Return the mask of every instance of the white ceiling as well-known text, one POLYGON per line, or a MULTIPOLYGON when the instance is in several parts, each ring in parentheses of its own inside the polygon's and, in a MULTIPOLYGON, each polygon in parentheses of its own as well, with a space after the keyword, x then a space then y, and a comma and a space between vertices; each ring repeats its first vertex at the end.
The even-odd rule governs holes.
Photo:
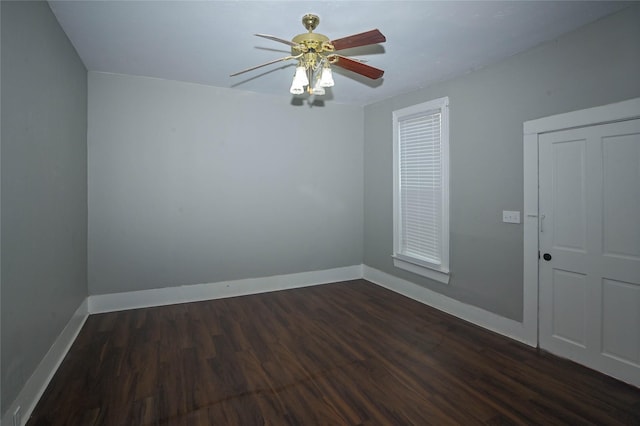
POLYGON ((288 55, 287 45, 252 36, 256 33, 267 33, 287 39, 306 31, 300 21, 305 12, 320 15, 320 24, 316 31, 334 39, 377 28, 387 37, 387 43, 342 51, 346 55, 366 59, 369 65, 386 70, 382 80, 372 81, 347 71, 335 71, 336 86, 325 95, 326 101, 364 105, 468 72, 535 46, 627 6, 629 2, 597 1, 324 1, 93 1, 50 1, 51 8, 89 70, 156 77, 256 92, 287 96, 295 65, 293 61, 276 64, 235 77, 228 77, 233 72, 288 55))

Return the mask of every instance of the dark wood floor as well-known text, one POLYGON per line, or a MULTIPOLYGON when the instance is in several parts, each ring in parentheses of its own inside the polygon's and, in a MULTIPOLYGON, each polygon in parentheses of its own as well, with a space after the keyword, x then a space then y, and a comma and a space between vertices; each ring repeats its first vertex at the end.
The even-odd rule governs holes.
POLYGON ((640 424, 640 390, 579 366, 486 331, 360 279, 354 281, 258 295, 90 316, 70 351, 35 410, 28 425, 323 425, 570 424, 640 424))

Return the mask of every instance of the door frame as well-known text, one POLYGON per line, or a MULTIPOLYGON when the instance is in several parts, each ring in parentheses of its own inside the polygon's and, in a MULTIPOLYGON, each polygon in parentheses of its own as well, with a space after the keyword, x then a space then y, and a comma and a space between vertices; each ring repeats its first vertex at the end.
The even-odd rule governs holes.
POLYGON ((539 326, 538 322, 539 302, 539 286, 538 265, 539 241, 538 237, 539 217, 538 191, 539 181, 539 167, 538 146, 540 134, 581 127, 617 122, 640 118, 640 98, 634 98, 625 101, 541 118, 529 121, 523 122, 524 186, 524 260, 523 283, 523 324, 525 339, 529 342, 535 342, 539 347, 539 326))

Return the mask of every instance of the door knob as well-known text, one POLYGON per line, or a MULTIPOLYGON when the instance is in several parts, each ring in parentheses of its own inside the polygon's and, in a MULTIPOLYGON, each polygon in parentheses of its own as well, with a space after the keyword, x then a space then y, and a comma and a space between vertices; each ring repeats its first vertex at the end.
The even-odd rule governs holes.
POLYGON ((543 258, 546 261, 550 261, 552 258, 552 256, 548 253, 544 253, 543 258))

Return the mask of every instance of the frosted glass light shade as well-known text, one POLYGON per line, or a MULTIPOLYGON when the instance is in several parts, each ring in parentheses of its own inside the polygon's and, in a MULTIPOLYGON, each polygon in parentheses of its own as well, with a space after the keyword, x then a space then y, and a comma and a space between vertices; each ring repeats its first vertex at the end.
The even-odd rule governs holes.
POLYGON ((326 88, 327 87, 332 87, 334 86, 334 82, 331 69, 327 67, 324 67, 322 71, 321 77, 319 83, 320 87, 326 88))
POLYGON ((290 94, 291 93, 295 95, 298 94, 302 94, 304 91, 304 86, 307 86, 309 83, 305 67, 299 65, 296 70, 292 83, 290 90, 290 94))
POLYGON ((314 88, 313 86, 312 94, 315 95, 325 95, 325 89, 320 85, 321 81, 320 79, 317 79, 314 88))

